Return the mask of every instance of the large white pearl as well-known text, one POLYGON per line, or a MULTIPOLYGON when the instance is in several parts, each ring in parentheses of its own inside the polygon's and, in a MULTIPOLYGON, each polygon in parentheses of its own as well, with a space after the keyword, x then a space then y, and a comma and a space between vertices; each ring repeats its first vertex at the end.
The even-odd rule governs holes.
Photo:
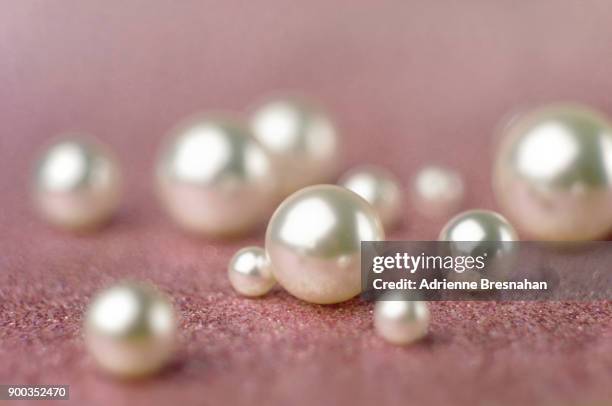
POLYGON ((366 201, 353 192, 345 188, 331 185, 317 185, 302 189, 289 197, 280 205, 273 215, 268 225, 266 235, 266 248, 276 280, 291 294, 305 301, 322 304, 342 302, 356 296, 361 291, 360 248, 361 241, 375 241, 384 240, 384 233, 382 225, 376 212, 366 201))
POLYGON ((599 113, 582 106, 557 104, 538 109, 515 120, 506 128, 496 156, 494 171, 494 187, 498 200, 504 211, 526 237, 543 240, 586 240, 604 237, 612 228, 612 125, 608 119, 599 113))
POLYGON ((176 328, 175 314, 171 304, 161 293, 148 286, 133 284, 120 284, 101 292, 90 305, 85 318, 85 336, 87 347, 95 360, 103 370, 121 377, 135 377, 151 374, 159 370, 168 362, 173 352, 176 328))
POLYGON ((228 236, 237 235, 248 231, 264 218, 270 210, 274 200, 275 178, 268 155, 249 134, 248 130, 238 121, 224 117, 202 117, 190 121, 174 130, 170 141, 163 150, 157 165, 157 183, 161 198, 171 217, 184 229, 196 233, 214 236, 228 236))
POLYGON ((276 282, 272 273, 269 261, 266 254, 265 250, 259 247, 252 246, 243 248, 236 253, 231 260, 228 266, 228 276, 231 284, 236 291, 244 296, 255 297, 264 295, 269 292, 276 282))
POLYGON ((46 220, 59 227, 76 230, 91 229, 107 221, 115 212, 119 204, 121 184, 119 167, 114 157, 99 143, 87 136, 76 135, 67 137, 50 146, 39 160, 36 166, 33 183, 33 196, 35 205, 39 212, 46 220))
POLYGON ((397 292, 389 292, 376 302, 374 310, 374 324, 376 332, 384 339, 394 344, 403 345, 411 343, 422 338, 427 334, 430 318, 427 302, 418 301, 399 300, 387 295, 397 292))
POLYGON ((293 98, 270 100, 251 113, 250 126, 254 136, 271 154, 280 177, 279 194, 283 198, 302 187, 331 180, 336 170, 336 164, 338 160, 339 142, 336 128, 327 114, 310 102, 293 98))
POLYGON ((428 217, 433 218, 445 217, 456 212, 461 206, 464 196, 464 185, 461 176, 456 172, 440 166, 431 165, 425 167, 418 171, 414 179, 412 191, 416 209, 422 214, 428 217))
POLYGON ((492 280, 503 280, 513 263, 518 247, 514 242, 518 240, 517 233, 509 222, 502 216, 495 212, 487 210, 468 210, 453 217, 442 229, 439 236, 439 241, 447 241, 448 245, 444 247, 448 252, 443 253, 455 256, 470 256, 475 257, 485 255, 485 262, 486 266, 483 272, 475 271, 459 273, 453 271, 448 274, 449 280, 479 281, 482 275, 492 280))
POLYGON ((372 205, 379 215, 384 227, 388 230, 398 222, 401 216, 402 197, 402 191, 399 180, 391 173, 385 169, 373 166, 362 166, 354 169, 350 171, 341 178, 339 184, 356 193, 372 205))

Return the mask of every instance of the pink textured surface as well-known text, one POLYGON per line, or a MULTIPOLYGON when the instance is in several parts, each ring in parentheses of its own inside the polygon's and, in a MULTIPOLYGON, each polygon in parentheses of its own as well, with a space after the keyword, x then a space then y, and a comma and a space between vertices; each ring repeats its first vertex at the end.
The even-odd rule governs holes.
MULTIPOLYGON (((410 405, 612 405, 612 306, 609 302, 585 304, 553 303, 434 303, 430 338, 417 345, 401 349, 384 344, 372 333, 372 306, 356 301, 326 308, 301 303, 279 290, 263 300, 241 299, 231 291, 224 271, 231 254, 245 243, 262 243, 262 230, 243 241, 221 242, 195 239, 178 232, 163 215, 154 198, 151 183, 154 155, 161 137, 179 119, 198 110, 243 109, 265 94, 280 89, 301 90, 326 102, 343 128, 346 145, 343 167, 359 163, 383 164, 407 182, 420 165, 437 161, 460 169, 470 189, 465 207, 495 208, 489 185, 491 137, 501 118, 522 107, 549 100, 578 100, 612 113, 612 26, 610 1, 537 0, 528 2, 496 1, 312 1, 299 4, 278 0, 259 2, 143 1, 22 1, 3 3, 0 20, 0 383, 69 383, 74 404, 186 404, 320 403, 369 404, 376 402, 410 405), (180 351, 175 362, 161 377, 139 383, 118 383, 98 373, 86 355, 80 337, 81 316, 90 296, 99 288, 125 277, 151 280, 171 295, 181 315, 180 351), (94 235, 75 237, 50 229, 31 214, 27 191, 29 167, 43 141, 67 128, 93 132, 115 149, 124 164, 127 187, 121 213, 109 227, 94 235)), ((399 239, 434 239, 441 224, 417 217, 407 200, 403 227, 390 236, 399 239)))

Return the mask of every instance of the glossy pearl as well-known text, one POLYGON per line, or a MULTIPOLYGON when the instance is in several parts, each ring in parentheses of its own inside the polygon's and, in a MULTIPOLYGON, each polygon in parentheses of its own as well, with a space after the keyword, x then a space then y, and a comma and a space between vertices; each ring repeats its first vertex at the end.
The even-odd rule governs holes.
POLYGON ((118 207, 120 198, 120 175, 117 162, 106 149, 96 141, 86 136, 77 136, 66 138, 51 145, 40 158, 35 168, 32 191, 35 205, 41 216, 54 225, 71 230, 91 229, 109 220, 118 207))
POLYGON ((262 296, 269 292, 276 282, 272 273, 266 253, 262 248, 253 246, 244 248, 238 251, 231 260, 228 267, 228 276, 231 284, 236 291, 244 296, 253 297, 262 296))
POLYGON ((506 128, 496 156, 494 171, 494 189, 499 203, 505 212, 527 238, 557 241, 566 240, 587 240, 605 237, 612 228, 612 137, 612 125, 608 119, 599 113, 582 106, 557 104, 538 109, 515 120, 506 128))
POLYGON ((446 168, 438 166, 427 166, 418 171, 414 179, 413 188, 413 195, 416 209, 422 214, 431 218, 438 218, 447 216, 456 212, 460 207, 464 198, 464 185, 461 176, 456 172, 446 168))
POLYGON ((388 342, 399 345, 403 345, 412 343, 426 336, 430 320, 430 314, 426 302, 420 301, 394 300, 392 297, 384 297, 380 300, 376 302, 374 310, 374 324, 376 332, 388 342))
POLYGON ((215 236, 229 236, 238 235, 249 231, 260 222, 270 210, 274 200, 275 178, 268 155, 250 135, 247 129, 238 121, 225 117, 203 117, 190 121, 174 130, 170 141, 162 152, 157 165, 157 184, 162 201, 172 218, 184 229, 191 232, 215 236))
POLYGON ((258 108, 251 114, 250 125, 254 136, 273 157, 277 172, 280 176, 279 194, 282 198, 303 187, 318 183, 324 183, 332 179, 336 170, 336 163, 338 159, 339 143, 337 131, 327 114, 310 102, 293 98, 270 100, 258 108))
POLYGON ((486 210, 470 210, 461 213, 452 218, 443 228, 439 236, 439 241, 449 241, 445 254, 456 256, 478 256, 485 255, 485 271, 481 272, 472 271, 461 274, 453 271, 447 276, 452 280, 479 280, 482 275, 492 280, 503 280, 513 263, 518 247, 514 242, 518 240, 517 233, 509 222, 502 216, 492 211, 486 210))
POLYGON ((375 241, 384 240, 384 233, 382 225, 376 212, 366 201, 353 192, 341 187, 330 185, 317 185, 302 189, 289 197, 281 204, 273 215, 268 225, 266 235, 266 248, 276 280, 291 294, 303 300, 314 303, 325 304, 341 302, 350 299, 361 292, 360 253, 361 241, 375 241))
POLYGON ((344 175, 339 184, 356 193, 372 205, 379 215, 385 229, 389 229, 399 221, 401 214, 402 192, 399 180, 391 173, 384 169, 372 166, 363 166, 355 169, 344 175))
POLYGON ((85 337, 87 346, 92 356, 103 370, 119 377, 134 377, 152 374, 162 368, 172 356, 175 336, 176 324, 174 311, 169 301, 160 293, 148 286, 132 284, 120 284, 104 291, 95 298, 87 311, 85 323, 85 337))

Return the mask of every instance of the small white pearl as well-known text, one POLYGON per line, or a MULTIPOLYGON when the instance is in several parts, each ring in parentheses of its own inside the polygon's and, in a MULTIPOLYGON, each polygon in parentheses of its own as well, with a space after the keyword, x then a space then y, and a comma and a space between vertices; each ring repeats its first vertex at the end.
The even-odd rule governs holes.
POLYGON ((100 293, 89 306, 85 321, 85 335, 87 347, 95 360, 103 370, 120 377, 136 377, 155 373, 167 363, 173 352, 176 328, 175 314, 171 304, 161 293, 148 286, 133 284, 122 284, 110 288, 100 293))
POLYGON ((250 126, 254 136, 260 143, 272 156, 277 172, 280 176, 279 195, 283 198, 295 191, 306 186, 318 183, 324 183, 331 180, 337 168, 339 145, 338 133, 329 116, 313 103, 302 99, 292 98, 283 98, 268 101, 251 113, 250 126))
POLYGON ((302 189, 289 197, 280 205, 271 218, 266 231, 266 250, 270 260, 273 273, 278 283, 293 295, 303 300, 314 303, 325 304, 341 302, 349 299, 360 293, 361 289, 360 253, 361 241, 377 241, 384 240, 384 231, 377 213, 364 199, 346 188, 330 185, 317 185, 302 189))
POLYGON ((418 171, 413 183, 413 195, 416 209, 422 214, 431 218, 438 218, 447 216, 457 211, 461 205, 464 197, 464 185, 461 177, 457 172, 438 166, 427 166, 418 171))
POLYGON ((119 204, 121 183, 119 167, 113 156, 98 142, 87 136, 74 135, 65 137, 48 148, 37 163, 34 177, 33 194, 35 205, 42 217, 54 225, 71 230, 81 230, 94 228, 106 222, 115 212, 119 204))
POLYGON ((391 173, 385 169, 373 166, 362 166, 354 169, 350 171, 341 178, 339 184, 356 193, 370 203, 378 213, 385 228, 388 230, 398 222, 401 216, 402 191, 399 180, 391 173))
POLYGON ((494 188, 499 204, 521 231, 529 238, 543 240, 587 240, 605 237, 612 229, 612 123, 609 119, 600 113, 579 105, 553 104, 522 115, 505 128, 503 138, 499 146, 494 167, 494 188))
POLYGON ((157 184, 162 201, 172 218, 184 229, 195 233, 213 236, 235 236, 249 231, 260 222, 271 209, 274 199, 276 183, 269 156, 252 137, 240 121, 226 117, 201 117, 189 121, 173 131, 171 139, 162 152, 157 167, 157 184))
POLYGON ((374 312, 374 323, 376 332, 383 338, 391 343, 401 345, 412 343, 422 338, 427 334, 430 318, 428 307, 426 302, 420 301, 395 300, 391 297, 387 297, 383 296, 380 300, 376 302, 374 312))
POLYGON ((270 268, 269 261, 265 252, 262 248, 253 246, 244 248, 235 253, 228 266, 228 275, 230 282, 235 290, 242 295, 252 297, 262 296, 269 292, 276 282, 270 268))

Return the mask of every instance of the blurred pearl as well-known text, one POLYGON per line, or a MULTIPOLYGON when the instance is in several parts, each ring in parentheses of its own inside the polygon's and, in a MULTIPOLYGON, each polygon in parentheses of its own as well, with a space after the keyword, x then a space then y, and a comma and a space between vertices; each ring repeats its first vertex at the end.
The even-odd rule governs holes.
POLYGON ((303 187, 314 184, 327 182, 333 177, 338 159, 338 135, 333 123, 325 113, 311 103, 303 100, 293 99, 280 99, 267 102, 253 112, 250 121, 251 128, 254 136, 273 157, 277 172, 280 176, 279 194, 282 198, 303 187))
POLYGON ((161 369, 171 357, 173 350, 176 326, 174 310, 167 299, 151 287, 133 284, 121 284, 101 292, 90 305, 85 319, 85 336, 88 349, 101 368, 108 372, 121 377, 133 377, 151 374, 161 369))
POLYGON ((350 171, 338 182, 343 186, 359 195, 372 205, 379 215, 384 227, 389 228, 396 224, 400 218, 401 214, 402 193, 399 180, 392 174, 384 169, 372 166, 363 166, 350 171))
POLYGON ((412 343, 422 338, 427 334, 430 318, 428 307, 426 302, 420 301, 395 300, 391 297, 384 297, 376 302, 374 310, 374 324, 376 332, 383 338, 391 343, 400 345, 412 343))
POLYGON ((235 290, 240 294, 251 297, 261 296, 269 292, 276 282, 270 268, 270 264, 265 251, 261 247, 245 247, 238 251, 231 260, 228 267, 228 274, 230 282, 235 290))
POLYGON ((291 294, 305 301, 322 304, 342 302, 356 296, 361 290, 360 253, 360 241, 369 240, 375 241, 384 240, 384 231, 377 214, 368 203, 356 194, 342 187, 330 185, 317 185, 302 189, 289 197, 279 206, 269 222, 266 234, 266 248, 276 280, 291 294))
POLYGON ((35 205, 40 214, 48 221, 57 226, 68 229, 79 230, 94 228, 107 221, 118 208, 120 195, 120 175, 117 162, 106 149, 94 140, 86 136, 66 138, 50 146, 38 161, 34 174, 33 195, 35 205))
POLYGON ((457 172, 438 166, 428 166, 421 169, 415 177, 413 185, 413 196, 416 208, 420 213, 431 218, 445 217, 457 211, 461 205, 464 197, 464 185, 461 177, 457 172))
POLYGON ((446 254, 454 256, 470 256, 474 257, 485 255, 486 275, 476 271, 462 273, 450 272, 448 276, 450 280, 471 280, 478 281, 483 275, 492 280, 503 280, 513 263, 518 247, 513 242, 518 240, 517 233, 509 222, 502 216, 492 211, 484 210, 470 210, 461 213, 452 218, 444 227, 439 236, 439 241, 449 241, 446 254))
POLYGON ((178 127, 173 133, 173 137, 162 152, 157 167, 157 182, 161 198, 170 215, 184 229, 192 232, 217 236, 235 235, 247 232, 259 222, 271 208, 274 197, 275 180, 268 155, 250 136, 248 131, 240 122, 225 118, 198 118, 178 127))
POLYGON ((612 228, 612 133, 612 124, 601 114, 581 105, 549 105, 524 115, 507 127, 496 157, 494 169, 494 188, 498 200, 504 211, 527 237, 542 240, 586 240, 604 237, 612 228))

